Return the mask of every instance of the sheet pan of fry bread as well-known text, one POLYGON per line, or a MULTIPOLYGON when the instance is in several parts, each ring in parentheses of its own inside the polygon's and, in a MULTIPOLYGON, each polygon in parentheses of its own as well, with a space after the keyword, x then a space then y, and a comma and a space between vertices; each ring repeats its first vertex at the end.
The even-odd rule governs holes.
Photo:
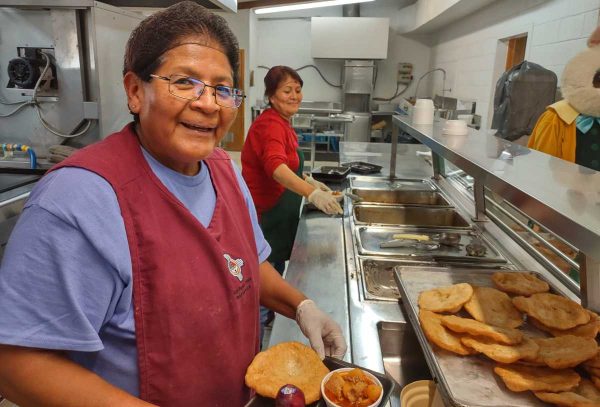
POLYGON ((600 316, 580 306, 538 273, 506 275, 514 272, 484 270, 420 266, 397 266, 394 271, 405 312, 414 328, 430 368, 444 397, 453 406, 485 407, 508 406, 600 406, 600 358, 596 337, 600 328, 600 316), (466 283, 474 289, 469 299, 466 283))

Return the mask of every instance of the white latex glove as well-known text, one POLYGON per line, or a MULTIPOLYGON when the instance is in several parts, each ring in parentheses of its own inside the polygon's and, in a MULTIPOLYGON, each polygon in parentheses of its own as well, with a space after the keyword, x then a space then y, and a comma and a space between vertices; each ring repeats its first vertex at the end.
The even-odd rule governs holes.
POLYGON ((317 307, 315 303, 308 299, 301 302, 296 311, 296 320, 302 332, 309 340, 312 347, 322 359, 326 356, 330 356, 341 359, 347 351, 347 345, 342 333, 340 326, 329 316, 317 307))
POLYGON ((321 182, 316 180, 312 177, 311 176, 307 176, 305 179, 306 182, 312 186, 323 191, 331 191, 331 190, 328 186, 321 182))
POLYGON ((343 211, 340 205, 334 196, 329 192, 321 190, 317 188, 307 197, 308 201, 316 206, 320 210, 328 215, 343 214, 343 211))

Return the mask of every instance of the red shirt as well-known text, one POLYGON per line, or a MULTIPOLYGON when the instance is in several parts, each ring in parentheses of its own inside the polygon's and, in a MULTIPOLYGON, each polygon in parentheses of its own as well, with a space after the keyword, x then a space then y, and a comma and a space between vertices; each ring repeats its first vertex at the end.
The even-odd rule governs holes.
POLYGON ((270 108, 264 111, 251 125, 241 153, 242 169, 242 175, 248 186, 259 217, 274 206, 283 193, 285 188, 273 179, 273 174, 276 168, 282 164, 286 164, 293 172, 297 172, 299 164, 299 158, 297 153, 298 139, 290 123, 280 116, 275 109, 270 108))

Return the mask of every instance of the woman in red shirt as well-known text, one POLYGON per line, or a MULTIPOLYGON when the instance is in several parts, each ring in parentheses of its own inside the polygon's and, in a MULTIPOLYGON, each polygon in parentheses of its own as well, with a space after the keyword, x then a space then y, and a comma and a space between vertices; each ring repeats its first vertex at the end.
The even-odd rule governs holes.
POLYGON ((297 228, 302 197, 304 196, 320 210, 330 215, 342 213, 342 209, 326 185, 302 174, 304 160, 302 152, 298 148, 297 136, 290 123, 292 115, 296 114, 302 100, 302 91, 303 81, 295 70, 286 66, 275 66, 269 70, 264 79, 265 87, 265 95, 269 101, 270 108, 266 110, 252 123, 241 154, 242 174, 248 186, 255 204, 264 236, 271 246, 272 250, 269 260, 279 272, 283 273, 285 261, 289 259, 297 228))

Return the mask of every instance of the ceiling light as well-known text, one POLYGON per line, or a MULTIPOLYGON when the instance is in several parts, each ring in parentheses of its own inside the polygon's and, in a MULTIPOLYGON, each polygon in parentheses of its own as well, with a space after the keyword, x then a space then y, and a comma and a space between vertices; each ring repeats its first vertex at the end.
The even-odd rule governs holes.
POLYGON ((255 12, 257 14, 263 14, 279 12, 292 11, 306 9, 325 7, 336 6, 348 4, 367 2, 375 0, 329 0, 325 1, 318 1, 309 3, 305 3, 288 5, 269 7, 256 9, 255 12))

